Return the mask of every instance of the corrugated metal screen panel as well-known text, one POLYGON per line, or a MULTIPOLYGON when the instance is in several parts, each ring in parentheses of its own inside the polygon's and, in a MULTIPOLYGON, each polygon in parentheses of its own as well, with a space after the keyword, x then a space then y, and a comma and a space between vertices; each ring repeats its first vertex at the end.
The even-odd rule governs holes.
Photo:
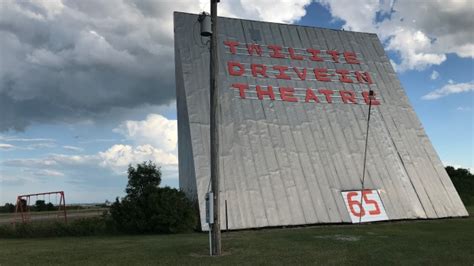
MULTIPOLYGON (((253 63, 269 66, 286 65, 300 69, 322 68, 369 72, 374 82, 370 86, 376 93, 381 105, 373 107, 368 150, 366 188, 377 189, 389 219, 408 219, 465 216, 467 212, 453 186, 411 106, 376 35, 299 26, 223 18, 219 18, 219 110, 221 197, 221 221, 225 221, 224 202, 227 201, 229 229, 235 229, 287 225, 352 222, 340 191, 361 189, 362 166, 366 132, 368 106, 359 98, 359 104, 344 104, 340 96, 334 95, 332 104, 259 100, 251 90, 247 91, 248 99, 240 99, 238 90, 232 88, 233 83, 274 86, 277 97, 279 87, 308 88, 325 88, 336 92, 343 90, 359 94, 370 89, 368 84, 317 81, 309 72, 306 80, 296 79, 290 80, 254 77, 250 75, 230 76, 227 67, 228 61, 236 61, 248 66, 253 63), (272 58, 268 56, 245 56, 247 49, 241 45, 234 55, 222 43, 227 40, 264 45, 274 44, 284 47, 347 51, 355 52, 361 64, 334 63, 331 59, 321 62, 272 58)), ((175 42, 179 144, 180 185, 189 195, 198 197, 203 229, 207 229, 205 222, 205 194, 209 188, 209 53, 205 38, 201 39, 196 15, 175 12, 175 42)))

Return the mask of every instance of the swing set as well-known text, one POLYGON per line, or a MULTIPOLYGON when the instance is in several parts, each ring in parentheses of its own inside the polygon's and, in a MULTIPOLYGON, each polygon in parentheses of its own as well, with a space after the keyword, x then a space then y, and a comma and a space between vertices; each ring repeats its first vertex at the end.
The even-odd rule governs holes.
POLYGON ((31 201, 32 198, 37 199, 32 203, 35 204, 42 196, 43 200, 43 203, 46 203, 46 197, 48 197, 50 203, 52 204, 51 200, 51 196, 54 196, 56 198, 55 207, 57 206, 57 212, 56 219, 60 220, 60 219, 67 223, 67 215, 65 201, 64 191, 56 191, 54 192, 49 192, 30 194, 21 195, 17 196, 14 219, 13 223, 15 224, 19 222, 26 223, 32 220, 30 211, 31 201), (59 205, 58 202, 58 196, 59 198, 59 205))

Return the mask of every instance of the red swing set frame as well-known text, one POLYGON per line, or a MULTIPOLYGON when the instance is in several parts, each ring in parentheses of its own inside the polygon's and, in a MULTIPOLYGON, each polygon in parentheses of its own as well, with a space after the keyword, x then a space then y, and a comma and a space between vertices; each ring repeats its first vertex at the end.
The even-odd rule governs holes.
POLYGON ((30 194, 20 195, 17 196, 14 219, 13 223, 16 224, 19 220, 23 223, 27 223, 31 220, 30 203, 31 197, 36 197, 40 196, 53 195, 59 196, 59 201, 57 213, 57 218, 63 218, 65 223, 67 223, 67 215, 65 199, 64 191, 55 191, 53 192, 47 192, 30 194))

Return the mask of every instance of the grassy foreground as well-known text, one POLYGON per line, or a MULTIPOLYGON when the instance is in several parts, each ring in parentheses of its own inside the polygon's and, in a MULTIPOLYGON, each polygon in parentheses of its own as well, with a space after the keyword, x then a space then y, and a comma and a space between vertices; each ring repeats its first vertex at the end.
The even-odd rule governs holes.
MULTIPOLYGON (((158 264, 177 265, 240 264, 249 265, 269 264, 280 265, 319 264, 397 264, 474 265, 474 218, 471 214, 470 218, 386 223, 362 225, 325 226, 285 229, 271 229, 223 233, 224 256, 217 258, 208 256, 208 234, 196 234, 100 237, 55 238, 37 239, 0 239, 0 265, 48 264, 89 265, 154 265, 158 264)), ((474 214, 474 207, 470 206, 469 212, 474 214)))

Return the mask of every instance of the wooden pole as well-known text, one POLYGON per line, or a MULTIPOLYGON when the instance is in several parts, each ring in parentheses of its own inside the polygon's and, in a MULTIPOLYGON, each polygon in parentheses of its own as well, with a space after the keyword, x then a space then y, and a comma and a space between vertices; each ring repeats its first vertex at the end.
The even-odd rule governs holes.
POLYGON ((220 219, 219 177, 219 163, 218 161, 219 141, 217 117, 219 108, 218 107, 218 98, 217 75, 218 75, 217 40, 218 36, 217 31, 217 6, 218 0, 211 0, 211 20, 212 24, 211 29, 212 29, 210 53, 211 54, 210 63, 210 150, 211 172, 211 187, 214 197, 213 203, 214 207, 214 222, 212 226, 212 255, 217 256, 221 256, 221 242, 220 219))

